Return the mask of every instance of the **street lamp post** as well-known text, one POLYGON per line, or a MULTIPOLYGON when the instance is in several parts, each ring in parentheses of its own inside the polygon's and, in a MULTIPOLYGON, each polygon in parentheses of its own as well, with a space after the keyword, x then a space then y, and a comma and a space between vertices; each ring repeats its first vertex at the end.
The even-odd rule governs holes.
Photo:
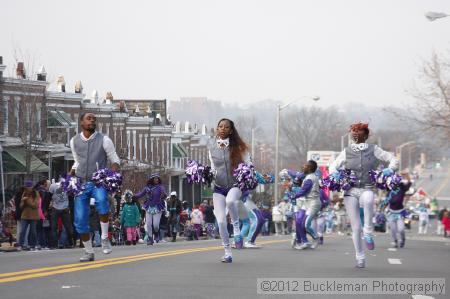
POLYGON ((251 129, 251 158, 254 159, 255 159, 255 131, 260 128, 260 126, 256 126, 251 129))
POLYGON ((434 21, 438 19, 448 17, 449 15, 445 13, 439 12, 427 12, 425 15, 426 18, 430 21, 434 21))
POLYGON ((408 146, 415 143, 415 141, 409 141, 407 142, 402 144, 396 148, 396 151, 399 156, 399 171, 402 171, 402 151, 403 147, 408 146))
POLYGON ((279 138, 280 116, 280 112, 287 107, 298 100, 305 98, 309 98, 315 101, 317 101, 321 98, 317 96, 313 96, 315 97, 303 97, 299 99, 295 100, 283 105, 277 105, 276 125, 275 156, 275 168, 274 197, 274 204, 277 205, 278 201, 278 195, 279 191, 278 188, 279 180, 278 176, 279 170, 279 138))

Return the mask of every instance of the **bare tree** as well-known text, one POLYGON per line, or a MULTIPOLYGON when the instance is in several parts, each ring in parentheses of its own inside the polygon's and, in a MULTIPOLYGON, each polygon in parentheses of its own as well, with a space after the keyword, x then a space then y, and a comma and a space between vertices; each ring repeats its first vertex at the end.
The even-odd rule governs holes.
MULTIPOLYGON (((17 129, 19 134, 18 135, 24 145, 25 152, 26 174, 28 177, 33 173, 34 169, 32 169, 32 157, 35 155, 39 156, 39 152, 35 150, 35 146, 45 138, 42 135, 42 121, 46 119, 44 103, 43 99, 44 99, 46 87, 38 87, 27 84, 18 84, 18 88, 21 95, 22 96, 18 103, 13 104, 18 106, 14 109, 18 109, 19 125, 17 129), (36 113, 40 105, 40 114, 36 113)), ((28 80, 35 80, 38 72, 37 56, 24 51, 17 47, 15 47, 13 51, 13 57, 15 64, 14 70, 16 70, 19 64, 23 67, 20 73, 16 73, 16 77, 19 79, 28 80)))
POLYGON ((443 142, 448 145, 448 141, 450 137, 450 52, 446 55, 433 52, 430 59, 422 64, 418 78, 413 83, 413 87, 407 92, 415 98, 414 104, 408 106, 407 113, 391 112, 400 118, 417 125, 423 131, 433 132, 435 136, 440 137, 443 142))
POLYGON ((315 107, 302 107, 298 108, 293 108, 284 114, 281 123, 281 141, 280 146, 283 159, 284 159, 297 166, 305 161, 308 150, 339 150, 341 133, 344 131, 342 121, 342 116, 338 113, 334 107, 326 109, 315 107))

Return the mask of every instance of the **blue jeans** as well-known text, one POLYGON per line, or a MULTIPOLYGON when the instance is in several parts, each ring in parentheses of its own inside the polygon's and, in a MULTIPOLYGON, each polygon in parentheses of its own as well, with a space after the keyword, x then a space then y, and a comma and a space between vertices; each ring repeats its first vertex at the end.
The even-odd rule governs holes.
POLYGON ((28 237, 28 245, 30 248, 34 248, 36 246, 37 236, 36 228, 37 220, 32 220, 22 219, 21 222, 20 244, 23 248, 24 244, 28 226, 30 226, 30 229, 28 237))
POLYGON ((84 191, 80 194, 75 197, 74 223, 76 230, 79 234, 86 234, 90 232, 89 222, 90 206, 90 199, 93 198, 95 199, 95 203, 96 209, 99 215, 107 215, 110 211, 110 207, 108 199, 107 190, 103 187, 98 187, 92 182, 87 182, 84 186, 84 191))

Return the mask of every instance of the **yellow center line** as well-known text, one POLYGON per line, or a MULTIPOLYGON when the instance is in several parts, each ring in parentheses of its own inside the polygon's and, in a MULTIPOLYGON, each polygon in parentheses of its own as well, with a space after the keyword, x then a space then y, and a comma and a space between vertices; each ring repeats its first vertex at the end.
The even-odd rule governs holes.
MULTIPOLYGON (((93 262, 72 264, 34 269, 27 270, 16 272, 3 273, 2 276, 7 278, 0 278, 0 283, 4 283, 24 280, 34 278, 50 276, 60 274, 75 272, 121 264, 129 263, 143 260, 147 260, 162 257, 178 255, 199 252, 203 252, 222 249, 222 246, 211 246, 213 247, 208 247, 185 249, 161 252, 116 258, 102 260, 93 262)), ((290 241, 285 239, 286 240, 277 240, 260 242, 260 244, 269 244, 280 243, 290 241)))
MULTIPOLYGON (((81 267, 87 264, 78 262, 78 263, 69 264, 57 266, 46 267, 26 270, 15 272, 0 273, 0 277, 6 277, 24 274, 26 274, 54 270, 66 268, 81 267)), ((97 264, 106 263, 111 261, 115 261, 136 258, 141 257, 145 257, 154 255, 159 254, 171 252, 184 252, 188 249, 178 249, 180 250, 166 251, 149 253, 131 256, 127 256, 114 258, 106 259, 90 262, 88 264, 97 264)))

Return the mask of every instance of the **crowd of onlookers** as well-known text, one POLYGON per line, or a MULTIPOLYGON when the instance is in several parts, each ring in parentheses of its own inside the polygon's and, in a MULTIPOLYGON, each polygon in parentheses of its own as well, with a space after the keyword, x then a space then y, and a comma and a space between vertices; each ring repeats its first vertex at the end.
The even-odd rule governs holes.
MULTIPOLYGON (((72 248, 76 246, 82 246, 77 233, 73 225, 74 211, 74 196, 65 192, 59 183, 42 180, 36 183, 27 180, 22 187, 18 188, 8 202, 5 215, 3 215, 0 224, 0 242, 8 242, 19 250, 31 250, 29 251, 63 248, 72 248)), ((218 229, 211 200, 204 200, 199 204, 193 206, 179 199, 176 192, 171 192, 165 203, 166 207, 161 216, 159 234, 159 241, 164 242, 170 241, 176 242, 178 237, 187 240, 212 239, 219 238, 218 229)), ((145 211, 141 207, 141 203, 138 199, 127 200, 121 192, 109 197, 111 210, 109 237, 113 245, 127 245, 146 242, 148 238, 145 223, 145 211), (130 212, 134 209, 138 211, 135 215, 130 212)), ((94 246, 101 246, 99 214, 96 212, 94 199, 91 199, 89 223, 94 246)), ((269 223, 272 217, 268 207, 265 207, 266 224, 263 229, 263 233, 267 235, 269 231, 269 223)), ((230 227, 229 232, 234 231, 230 227)))
MULTIPOLYGON (((42 180, 36 183, 26 181, 23 187, 19 188, 10 200, 0 225, 0 241, 8 242, 20 250, 34 250, 64 248, 71 248, 80 244, 78 236, 73 226, 74 204, 74 197, 64 192, 60 184, 46 180, 42 180)), ((179 199, 176 192, 171 192, 165 203, 166 207, 161 217, 159 233, 160 242, 177 241, 177 237, 187 240, 212 239, 219 238, 218 229, 211 200, 206 200, 193 207, 186 202, 179 199)), ((141 202, 135 199, 129 200, 119 192, 110 198, 111 213, 110 230, 110 238, 113 245, 128 245, 147 242, 147 235, 145 221, 145 211, 141 207, 141 202), (132 210, 137 211, 133 215, 132 210)), ((278 204, 271 207, 264 205, 260 205, 265 221, 260 234, 269 235, 272 231, 276 234, 289 234, 293 232, 295 217, 295 210, 289 200, 283 200, 278 204)), ((343 202, 337 198, 332 200, 331 205, 321 213, 325 219, 327 233, 336 231, 339 235, 350 231, 349 223, 343 202)), ((94 246, 101 246, 99 217, 95 209, 95 203, 92 198, 90 213, 90 227, 94 246)), ((436 233, 450 238, 450 211, 444 208, 437 214, 437 224, 436 233)), ((420 209, 418 216, 418 234, 426 234, 430 223, 429 216, 426 209, 420 209)), ((375 229, 379 226, 383 226, 383 213, 379 211, 374 217, 375 229)), ((229 232, 234 232, 230 224, 229 232)), ((386 231, 382 228, 378 231, 386 231)))

